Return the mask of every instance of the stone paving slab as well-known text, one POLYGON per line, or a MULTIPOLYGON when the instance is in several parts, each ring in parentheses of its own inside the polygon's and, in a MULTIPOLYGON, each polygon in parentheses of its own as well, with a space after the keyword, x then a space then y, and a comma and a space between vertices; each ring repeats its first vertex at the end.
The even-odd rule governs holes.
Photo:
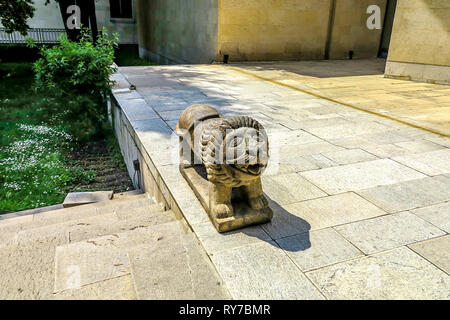
POLYGON ((434 142, 434 143, 450 148, 450 139, 432 134, 428 134, 423 136, 423 139, 434 142))
MULTIPOLYGON (((357 136, 357 138, 360 138, 366 142, 366 143, 378 145, 391 144, 395 144, 400 142, 404 142, 411 141, 413 138, 403 135, 401 130, 397 128, 399 124, 394 125, 391 121, 389 125, 393 125, 390 129, 384 132, 379 133, 365 134, 357 136)), ((423 135, 424 133, 422 130, 421 132, 423 135)), ((376 120, 380 122, 380 119, 376 120)))
POLYGON ((359 196, 350 192, 301 202, 283 206, 283 209, 307 222, 310 226, 310 230, 316 230, 353 222, 387 214, 386 212, 359 196))
POLYGON ((155 213, 159 212, 159 214, 152 214, 138 215, 132 219, 131 217, 126 220, 120 220, 112 221, 104 218, 102 222, 94 224, 81 224, 72 228, 68 229, 70 240, 70 242, 75 242, 85 240, 91 238, 96 238, 113 233, 117 233, 135 230, 139 228, 145 228, 151 226, 170 222, 176 219, 169 213, 163 214, 160 212, 155 210, 155 213))
POLYGON ((278 245, 289 255, 302 271, 308 271, 362 256, 364 254, 331 228, 301 234, 296 236, 288 237, 277 240, 278 245))
MULTIPOLYGON (((330 127, 336 128, 340 128, 341 131, 348 127, 352 123, 343 117, 338 115, 334 117, 327 118, 321 119, 310 119, 312 118, 301 119, 302 115, 303 117, 308 113, 306 112, 301 113, 297 111, 294 115, 300 116, 300 119, 292 118, 284 118, 281 122, 283 125, 293 130, 302 129, 308 132, 317 136, 322 139, 327 139, 327 135, 330 135, 329 131, 330 127)), ((341 133, 345 138, 346 134, 345 133, 341 133)))
POLYGON ((209 221, 191 226, 204 247, 207 253, 211 255, 214 255, 220 252, 229 250, 243 246, 258 243, 270 241, 272 240, 264 231, 260 226, 248 227, 244 229, 218 234, 213 225, 209 221))
POLYGON ((395 161, 399 162, 428 175, 437 175, 446 173, 450 173, 450 149, 445 149, 413 155, 400 156, 393 158, 395 161))
MULTIPOLYGON (((343 138, 357 136, 361 134, 374 133, 387 131, 390 128, 380 123, 367 121, 363 122, 360 121, 356 122, 347 121, 347 123, 330 125, 304 129, 307 131, 323 139, 343 138)), ((333 119, 330 119, 329 122, 337 122, 333 119)))
POLYGON ((427 206, 450 200, 450 179, 445 179, 449 182, 439 180, 439 177, 428 177, 422 179, 412 180, 404 182, 362 190, 357 192, 359 195, 380 207, 387 212, 391 213, 413 209, 427 206))
POLYGON ((272 161, 269 161, 269 165, 263 175, 272 175, 295 172, 300 172, 324 168, 338 165, 321 154, 321 153, 345 150, 344 148, 333 145, 327 142, 310 143, 298 145, 277 145, 276 141, 278 137, 275 133, 272 137, 269 135, 270 150, 269 150, 272 161))
POLYGON ((133 128, 143 144, 151 150, 154 150, 154 148, 161 148, 161 145, 167 144, 167 140, 171 138, 172 132, 165 122, 159 118, 157 119, 145 120, 141 120, 131 121, 133 128))
POLYGON ((313 143, 317 143, 324 142, 323 140, 310 134, 303 130, 287 130, 281 131, 282 130, 274 132, 271 136, 272 142, 281 146, 284 145, 290 146, 291 145, 299 145, 313 143))
POLYGON ((90 244, 93 240, 98 245, 102 247, 113 247, 124 250, 137 246, 143 245, 150 242, 158 241, 158 239, 169 238, 174 237, 179 235, 180 231, 185 229, 183 222, 179 221, 175 221, 171 222, 168 222, 161 224, 149 226, 112 234, 82 241, 90 244))
POLYGON ((272 201, 270 201, 269 204, 272 209, 273 213, 273 217, 270 222, 262 225, 262 227, 272 239, 278 239, 307 232, 311 229, 311 225, 307 221, 296 215, 290 212, 282 206, 276 204, 272 201))
POLYGON ((138 99, 133 99, 121 101, 121 103, 124 107, 124 112, 126 113, 127 117, 130 121, 143 120, 149 120, 158 118, 158 114, 147 104, 145 100, 141 98, 136 98, 138 99))
POLYGON ((395 144, 377 144, 375 145, 371 144, 373 145, 368 145, 361 147, 365 150, 370 153, 375 155, 380 158, 391 158, 393 157, 406 155, 411 153, 409 151, 395 144))
POLYGON ((83 286, 78 289, 71 289, 56 293, 52 298, 55 300, 135 300, 137 297, 134 289, 132 277, 128 275, 123 276, 83 286))
POLYGON ((9 299, 51 299, 53 292, 53 285, 55 274, 55 249, 56 247, 67 243, 67 239, 55 236, 42 238, 38 241, 31 241, 27 243, 11 244, 0 248, 0 299, 4 300, 9 299))
POLYGON ((350 149, 346 150, 333 152, 329 152, 323 153, 324 156, 335 162, 340 165, 349 164, 360 162, 364 162, 378 159, 377 157, 363 150, 359 149, 350 149))
POLYGON ((376 186, 383 185, 387 185, 396 183, 425 177, 423 174, 404 166, 389 159, 378 160, 346 165, 318 170, 302 172, 301 175, 326 192, 330 194, 336 194, 348 191, 353 191, 365 189, 376 186))
POLYGON ((378 217, 335 227, 336 230, 346 239, 366 254, 370 254, 395 248, 404 245, 436 237, 444 235, 445 232, 409 212, 401 212, 395 214, 378 217))
POLYGON ((273 176, 264 176, 262 179, 263 189, 270 198, 280 204, 288 204, 321 197, 326 196, 327 194, 305 179, 296 173, 292 173, 288 174, 285 174, 273 176))
POLYGON ((321 141, 323 142, 312 143, 297 145, 281 145, 279 150, 280 154, 279 153, 281 163, 290 163, 287 161, 282 161, 282 159, 287 159, 291 160, 296 157, 303 156, 314 155, 327 152, 340 151, 345 149, 337 146, 325 141, 321 141))
MULTIPOLYGON (((39 226, 33 225, 33 219, 27 222, 33 228, 23 226, 24 221, 15 225, 10 220, 7 225, 16 227, 15 242, 0 243, 0 298, 5 299, 119 299, 154 298, 179 299, 183 298, 196 299, 227 299, 231 297, 194 234, 190 233, 183 221, 174 221, 174 215, 169 211, 162 213, 159 207, 152 204, 147 193, 142 195, 108 201, 108 205, 100 203, 54 211, 50 213, 59 217, 54 224, 39 226), (66 234, 75 232, 97 236, 98 232, 106 235, 85 240, 70 238, 66 234), (92 212, 90 217, 85 212, 86 208, 92 212), (159 215, 155 212, 147 212, 151 208, 158 211, 159 215), (161 286, 155 286, 155 281, 160 281, 161 286), (69 219, 63 223, 65 213, 69 219), (76 220, 76 209, 80 216, 76 220), (106 212, 99 213, 99 207, 106 212)), ((49 213, 45 213, 45 217, 42 221, 52 221, 49 213)))
POLYGON ((338 264, 306 273, 307 275, 329 299, 423 299, 450 299, 450 278, 441 270, 406 247, 401 247, 394 250, 338 264))
POLYGON ((404 149, 409 151, 412 154, 416 154, 420 153, 421 154, 441 149, 444 147, 440 145, 426 140, 414 140, 412 141, 407 141, 395 143, 395 145, 396 145, 404 149))
POLYGON ((445 236, 409 245, 411 249, 450 275, 450 234, 445 236))
POLYGON ((56 248, 55 285, 54 289, 55 293, 66 290, 79 288, 84 285, 90 284, 126 275, 130 273, 130 265, 127 253, 110 244, 99 243, 94 240, 86 240, 86 241, 60 246, 56 248))
POLYGON ((231 294, 234 299, 248 299, 252 300, 271 299, 325 299, 322 295, 279 247, 273 242, 265 242, 258 244, 245 246, 221 252, 214 254, 211 258, 220 271, 222 277, 225 281, 231 294))
POLYGON ((7 230, 14 230, 21 229, 21 227, 33 221, 34 217, 34 215, 27 215, 25 216, 15 217, 11 219, 9 219, 1 220, 0 228, 0 232, 3 234, 7 232, 9 231, 7 230))
MULTIPOLYGON (((333 167, 338 165, 337 163, 333 161, 321 154, 316 154, 312 155, 308 155, 304 156, 304 158, 313 163, 320 169, 325 168, 333 167)), ((302 170, 300 171, 304 171, 306 170, 302 170)))
POLYGON ((133 276, 138 298, 146 300, 156 300, 169 299, 171 300, 186 299, 190 300, 195 299, 229 299, 230 297, 219 276, 210 263, 201 246, 193 234, 163 239, 129 249, 129 255, 133 272, 133 276))
POLYGON ((450 201, 430 206, 417 209, 410 211, 412 212, 420 217, 450 234, 450 201))

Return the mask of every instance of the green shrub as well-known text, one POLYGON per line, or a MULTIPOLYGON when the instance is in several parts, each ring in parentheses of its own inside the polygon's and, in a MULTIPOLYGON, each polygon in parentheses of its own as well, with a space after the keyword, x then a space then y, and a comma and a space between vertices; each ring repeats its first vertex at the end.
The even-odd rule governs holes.
POLYGON ((80 42, 69 41, 65 35, 59 39, 59 44, 50 48, 41 48, 42 57, 32 66, 35 73, 36 86, 38 90, 47 90, 50 97, 55 97, 62 101, 59 114, 63 117, 66 122, 71 122, 69 132, 80 140, 86 140, 101 132, 101 124, 106 118, 106 98, 111 86, 110 76, 117 70, 113 65, 114 59, 114 51, 118 43, 117 34, 110 38, 105 28, 94 45, 88 29, 83 29, 80 42))

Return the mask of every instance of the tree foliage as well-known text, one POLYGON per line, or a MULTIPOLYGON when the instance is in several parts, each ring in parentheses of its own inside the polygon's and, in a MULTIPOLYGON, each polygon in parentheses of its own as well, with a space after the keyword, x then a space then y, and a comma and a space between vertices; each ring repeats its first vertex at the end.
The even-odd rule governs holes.
POLYGON ((18 30, 24 37, 27 33, 28 28, 27 19, 32 18, 34 15, 35 8, 33 6, 33 0, 0 0, 0 19, 2 24, 8 33, 11 33, 18 30))

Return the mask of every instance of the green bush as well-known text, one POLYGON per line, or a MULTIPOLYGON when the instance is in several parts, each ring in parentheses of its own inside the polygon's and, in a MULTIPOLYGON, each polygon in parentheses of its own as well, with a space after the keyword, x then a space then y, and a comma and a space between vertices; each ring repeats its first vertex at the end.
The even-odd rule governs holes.
POLYGON ((105 28, 94 45, 88 29, 83 29, 80 42, 69 41, 65 35, 59 39, 59 44, 50 48, 41 48, 42 57, 34 64, 33 69, 35 73, 36 86, 38 90, 47 90, 50 97, 56 97, 65 102, 60 104, 60 114, 64 119, 72 124, 69 128, 70 133, 80 140, 86 140, 100 133, 102 121, 106 120, 106 98, 111 86, 110 76, 117 70, 113 65, 114 59, 114 51, 118 44, 117 35, 109 36, 105 28))

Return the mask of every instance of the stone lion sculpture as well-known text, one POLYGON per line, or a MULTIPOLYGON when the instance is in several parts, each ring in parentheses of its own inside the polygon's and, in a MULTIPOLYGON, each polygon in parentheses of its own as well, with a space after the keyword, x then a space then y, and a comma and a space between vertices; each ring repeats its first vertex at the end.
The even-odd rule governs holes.
POLYGON ((180 171, 195 165, 203 165, 206 170, 207 178, 210 182, 208 192, 209 200, 208 207, 210 216, 217 219, 222 219, 233 217, 234 213, 232 202, 232 188, 238 188, 243 199, 251 210, 260 211, 266 208, 270 211, 269 221, 273 214, 268 207, 268 202, 263 193, 260 176, 268 163, 268 137, 263 127, 258 121, 246 116, 237 116, 225 119, 213 107, 205 105, 193 105, 184 110, 175 129, 180 137, 181 153, 180 171))

